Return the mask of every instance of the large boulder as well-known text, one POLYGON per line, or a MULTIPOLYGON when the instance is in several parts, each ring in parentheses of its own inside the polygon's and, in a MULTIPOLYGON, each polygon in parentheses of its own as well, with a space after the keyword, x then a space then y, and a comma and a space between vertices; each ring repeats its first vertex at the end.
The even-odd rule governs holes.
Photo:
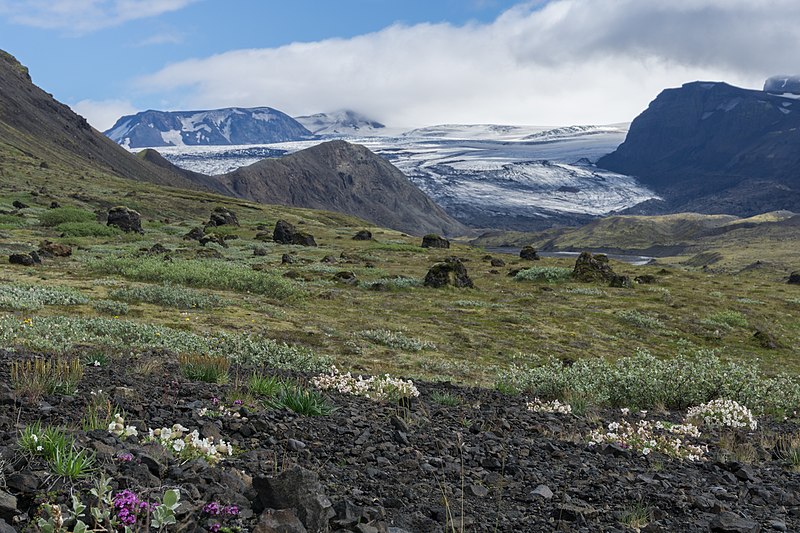
POLYGON ((444 261, 433 265, 429 270, 424 280, 424 286, 436 288, 440 288, 449 285, 461 288, 466 287, 473 288, 474 284, 468 275, 467 270, 460 259, 456 258, 449 258, 444 261))
POLYGON ((790 274, 790 275, 787 282, 789 284, 793 284, 800 285, 800 271, 795 271, 790 274))
POLYGON ((292 240, 292 244, 304 246, 309 246, 316 247, 317 245, 314 238, 310 233, 297 231, 299 232, 294 233, 292 240))
POLYGON ((267 509, 291 509, 310 533, 318 533, 330 531, 328 521, 335 516, 332 504, 325 494, 322 486, 316 473, 299 466, 295 466, 274 477, 258 476, 253 481, 253 486, 262 505, 267 509))
POLYGON ((582 252, 576 261, 572 276, 575 280, 585 282, 609 282, 614 278, 615 274, 609 263, 608 257, 604 254, 593 254, 589 252, 582 252))
POLYGON ((368 230, 359 230, 352 238, 353 240, 362 241, 367 241, 372 240, 373 237, 371 232, 368 230))
POLYGON ((33 266, 42 262, 37 252, 30 252, 28 253, 17 253, 9 255, 9 264, 16 264, 26 266, 33 266))
POLYGON ((229 225, 238 226, 240 225, 237 217, 235 213, 224 207, 216 207, 210 216, 210 221, 205 225, 212 227, 216 226, 229 225))
POLYGON ((519 254, 521 259, 528 260, 541 260, 537 253, 536 249, 530 245, 525 245, 521 250, 519 254))
POLYGON ((72 248, 66 244, 54 243, 48 240, 45 240, 40 243, 38 253, 40 256, 47 257, 69 257, 72 253, 72 248))
POLYGON ((426 248, 439 248, 446 249, 450 248, 450 242, 446 239, 438 235, 434 234, 428 234, 423 237, 421 247, 426 248))
POLYGON ((125 232, 128 233, 134 232, 142 234, 144 233, 141 224, 141 216, 138 212, 123 206, 112 207, 108 212, 108 216, 107 225, 116 227, 125 232))
POLYGON ((193 240, 200 241, 204 237, 205 233, 204 228, 200 227, 193 228, 183 236, 183 240, 193 240))
POLYGON ((273 231, 273 241, 282 244, 293 244, 305 246, 317 246, 317 245, 313 236, 307 232, 297 231, 293 225, 284 220, 278 220, 273 231))

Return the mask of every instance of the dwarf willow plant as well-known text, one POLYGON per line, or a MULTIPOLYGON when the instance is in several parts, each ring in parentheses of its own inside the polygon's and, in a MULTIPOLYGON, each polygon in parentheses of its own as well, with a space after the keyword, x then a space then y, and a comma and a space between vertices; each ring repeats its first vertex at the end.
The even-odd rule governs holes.
POLYGON ((436 345, 434 343, 410 337, 399 331, 392 331, 384 329, 378 329, 374 330, 365 330, 356 334, 360 337, 369 340, 377 344, 401 350, 415 352, 430 349, 435 349, 436 345))
POLYGON ((22 346, 35 350, 65 352, 77 345, 93 345, 125 350, 164 349, 179 353, 189 353, 228 357, 236 363, 270 366, 279 369, 290 369, 308 371, 317 371, 331 367, 331 359, 302 347, 292 346, 256 335, 222 332, 207 334, 199 334, 167 327, 127 320, 100 318, 87 318, 56 316, 21 319, 12 315, 0 315, 0 345, 9 347, 22 346))
POLYGON ((285 299, 301 295, 302 291, 298 285, 276 274, 255 271, 247 265, 214 260, 199 260, 177 259, 165 262, 162 258, 125 256, 126 257, 111 257, 87 261, 89 269, 97 273, 118 275, 131 280, 175 284, 194 287, 215 289, 257 294, 277 299, 285 299))
POLYGON ((791 414, 800 408, 800 377, 783 374, 768 377, 752 361, 745 364, 721 360, 714 352, 701 350, 692 357, 682 354, 670 359, 659 359, 641 349, 636 355, 612 361, 601 359, 583 359, 567 365, 555 358, 535 358, 533 363, 528 365, 514 365, 500 373, 497 383, 499 389, 517 392, 526 392, 544 400, 581 398, 595 405, 644 409, 662 406, 672 409, 682 409, 720 398, 731 399, 748 406, 757 414, 791 414))
POLYGON ((73 207, 61 207, 42 212, 39 216, 39 223, 43 226, 52 227, 67 223, 85 223, 90 222, 95 223, 96 217, 93 212, 73 207))
POLYGON ((37 310, 47 305, 61 305, 65 306, 86 304, 89 300, 77 290, 67 287, 47 286, 27 284, 5 284, 0 286, 0 309, 27 311, 37 310))
POLYGON ((517 281, 529 281, 553 283, 565 282, 571 279, 572 273, 572 269, 560 267, 532 267, 520 271, 513 277, 517 281))
POLYGON ((164 285, 152 285, 136 287, 127 287, 114 290, 109 294, 112 299, 130 302, 142 302, 180 309, 199 309, 216 308, 224 306, 226 302, 218 296, 183 287, 166 284, 164 285))

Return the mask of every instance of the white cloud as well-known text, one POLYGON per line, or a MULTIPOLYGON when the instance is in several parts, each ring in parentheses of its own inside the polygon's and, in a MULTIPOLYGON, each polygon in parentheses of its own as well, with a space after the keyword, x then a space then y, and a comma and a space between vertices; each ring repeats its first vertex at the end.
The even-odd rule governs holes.
POLYGON ((182 9, 197 0, 0 0, 0 16, 5 16, 15 23, 28 26, 49 29, 65 29, 73 33, 82 34, 108 27, 116 26, 132 20, 147 18, 182 9))
POLYGON ((447 122, 482 122, 554 125, 573 123, 602 123, 630 120, 663 88, 698 79, 722 80, 756 88, 772 73, 800 71, 796 50, 800 49, 800 3, 795 0, 672 0, 668 2, 633 0, 554 0, 548 3, 528 2, 507 11, 490 24, 470 24, 459 27, 444 24, 394 25, 378 32, 351 38, 292 44, 277 48, 240 50, 176 63, 138 81, 141 90, 156 92, 174 109, 269 105, 296 115, 343 108, 357 109, 389 125, 408 126, 447 122))
POLYGON ((138 111, 129 101, 123 100, 111 100, 95 101, 86 99, 78 102, 70 106, 76 113, 83 116, 93 127, 101 132, 111 128, 117 120, 123 116, 133 114, 138 111))

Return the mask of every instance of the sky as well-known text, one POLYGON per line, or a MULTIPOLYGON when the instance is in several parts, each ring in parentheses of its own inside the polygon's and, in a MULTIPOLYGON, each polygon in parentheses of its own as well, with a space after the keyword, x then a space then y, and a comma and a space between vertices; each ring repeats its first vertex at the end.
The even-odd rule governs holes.
POLYGON ((28 66, 35 83, 87 118, 99 130, 109 129, 120 116, 148 109, 183 110, 270 106, 294 116, 350 108, 393 127, 415 127, 447 123, 484 123, 553 126, 630 122, 664 89, 697 80, 721 81, 758 90, 769 75, 800 73, 800 0, 159 0, 0 0, 0 46, 28 66))

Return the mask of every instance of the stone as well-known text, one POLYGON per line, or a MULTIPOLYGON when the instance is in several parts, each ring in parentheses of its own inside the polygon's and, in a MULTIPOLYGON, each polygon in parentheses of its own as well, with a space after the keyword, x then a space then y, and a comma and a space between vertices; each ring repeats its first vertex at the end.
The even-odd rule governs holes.
POLYGON ((204 237, 205 233, 204 228, 200 227, 193 228, 187 233, 183 237, 184 240, 194 240, 198 241, 204 237))
POLYGON ((423 237, 421 247, 426 248, 437 248, 446 249, 450 248, 450 242, 446 239, 438 235, 434 234, 428 234, 423 237))
POLYGON ((61 207, 60 203, 56 201, 52 201, 49 207, 51 209, 56 209, 61 207))
POLYGON ((528 260, 541 260, 537 253, 536 249, 530 245, 525 245, 521 250, 519 255, 521 259, 528 260))
POLYGON ((336 258, 332 255, 327 255, 322 258, 320 262, 322 263, 331 264, 335 264, 338 262, 336 258))
POLYGON ((283 254, 281 260, 281 264, 292 264, 296 261, 295 260, 292 255, 287 254, 283 254))
POLYGON ((784 531, 788 531, 787 526, 785 522, 781 520, 774 519, 769 522, 769 526, 772 530, 786 532, 784 531))
POLYGON ((304 232, 296 232, 293 236, 292 244, 306 246, 316 247, 317 245, 314 238, 310 233, 304 232))
POLYGON ((170 253, 170 250, 159 243, 156 243, 146 251, 150 255, 158 255, 170 253))
POLYGON ((273 241, 280 244, 293 244, 293 237, 296 231, 293 225, 284 220, 278 220, 275 225, 273 232, 273 241))
POLYGON ((610 282, 612 278, 615 274, 608 262, 608 257, 604 254, 593 254, 589 252, 582 252, 577 259, 575 265, 572 276, 578 281, 587 282, 596 282, 601 281, 610 282))
POLYGON ((645 275, 640 275, 634 278, 634 281, 639 284, 654 284, 658 282, 656 276, 648 274, 643 274, 645 275))
POLYGON ((275 510, 271 509, 267 509, 260 515, 258 525, 253 529, 253 533, 307 533, 308 531, 292 510, 288 509, 275 510))
POLYGON ((118 206, 110 209, 109 208, 107 224, 109 226, 116 227, 127 233, 133 232, 143 234, 144 232, 141 225, 141 216, 138 212, 123 206, 118 206))
POLYGON ((742 517, 730 511, 723 511, 712 520, 710 524, 710 531, 717 533, 758 533, 761 529, 760 525, 756 522, 742 517))
POLYGON ((281 509, 291 508, 308 531, 316 533, 329 531, 328 521, 335 516, 332 504, 323 491, 322 486, 316 473, 296 465, 274 477, 258 476, 253 481, 253 485, 264 508, 281 509))
POLYGON ((24 266, 33 266, 41 263, 41 260, 36 252, 32 252, 28 253, 17 253, 9 255, 9 264, 18 264, 24 266))
POLYGON ((570 522, 583 521, 594 516, 597 512, 593 507, 580 505, 569 503, 564 503, 556 506, 552 513, 553 518, 558 521, 566 521, 570 522))
POLYGON ((760 345, 762 347, 766 349, 772 349, 770 350, 778 349, 780 346, 778 342, 772 334, 768 331, 764 329, 758 328, 753 335, 753 337, 760 345))
POLYGON ((0 489, 0 518, 10 520, 18 513, 17 506, 17 499, 13 495, 0 489))
POLYGON ((371 232, 368 230, 359 230, 352 238, 352 240, 363 241, 367 241, 372 240, 373 237, 371 232))
POLYGON ((49 257, 69 257, 72 253, 72 248, 67 245, 57 243, 53 243, 48 240, 45 240, 40 243, 38 252, 40 256, 49 257))
POLYGON ((354 272, 350 271, 341 271, 334 274, 333 279, 334 281, 342 283, 349 285, 356 285, 358 282, 357 278, 354 272))
POLYGON ((235 213, 224 207, 216 207, 210 216, 210 221, 205 225, 210 227, 227 225, 240 226, 238 219, 235 213))
POLYGON ((490 261, 491 266, 494 267, 503 267, 507 264, 502 259, 496 258, 492 258, 490 261))
POLYGON ((449 285, 460 288, 473 288, 474 284, 468 275, 467 270, 460 259, 456 258, 449 258, 444 261, 433 265, 429 270, 424 279, 424 287, 440 288, 449 285))
POLYGON ((16 209, 25 209, 29 207, 28 205, 18 200, 14 200, 16 201, 13 201, 12 206, 16 209))
POLYGON ((609 287, 616 288, 632 288, 632 283, 629 276, 623 275, 619 275, 615 274, 610 277, 609 283, 609 287))
POLYGON ((487 488, 480 485, 470 485, 469 488, 471 493, 475 496, 482 498, 486 497, 489 493, 489 490, 487 488))
POLYGON ((255 247, 253 250, 253 255, 262 257, 268 255, 268 251, 266 248, 262 247, 255 247))
POLYGON ((546 485, 540 483, 531 493, 532 495, 540 497, 549 500, 553 498, 553 493, 550 488, 546 485))
POLYGON ((15 533, 18 531, 17 530, 7 523, 4 519, 0 518, 0 533, 15 533))
POLYGON ((38 491, 40 484, 40 480, 34 473, 27 471, 21 471, 8 476, 6 482, 7 488, 11 489, 16 492, 25 495, 33 495, 38 491))
POLYGON ((213 243, 218 245, 224 248, 228 248, 227 244, 222 236, 215 233, 209 233, 202 236, 199 240, 200 245, 205 246, 206 244, 213 243))
POLYGON ((787 282, 789 284, 793 284, 800 285, 800 271, 795 271, 790 274, 790 275, 787 282))

